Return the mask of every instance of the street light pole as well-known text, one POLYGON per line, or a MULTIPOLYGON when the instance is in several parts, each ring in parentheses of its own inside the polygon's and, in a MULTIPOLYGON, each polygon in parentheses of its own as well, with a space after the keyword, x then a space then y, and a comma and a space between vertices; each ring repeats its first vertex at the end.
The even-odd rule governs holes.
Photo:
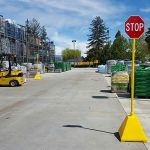
POLYGON ((75 44, 76 40, 72 40, 74 49, 75 51, 75 44))
MULTIPOLYGON (((74 49, 75 51, 75 46, 76 40, 72 40, 74 49)), ((74 59, 74 68, 75 66, 75 57, 74 59)))

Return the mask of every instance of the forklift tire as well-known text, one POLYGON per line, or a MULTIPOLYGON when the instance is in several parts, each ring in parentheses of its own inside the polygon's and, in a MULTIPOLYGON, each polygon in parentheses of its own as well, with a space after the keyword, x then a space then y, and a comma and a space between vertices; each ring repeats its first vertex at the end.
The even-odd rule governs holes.
POLYGON ((18 81, 13 80, 11 81, 10 81, 9 85, 12 87, 16 87, 18 83, 16 82, 18 81))

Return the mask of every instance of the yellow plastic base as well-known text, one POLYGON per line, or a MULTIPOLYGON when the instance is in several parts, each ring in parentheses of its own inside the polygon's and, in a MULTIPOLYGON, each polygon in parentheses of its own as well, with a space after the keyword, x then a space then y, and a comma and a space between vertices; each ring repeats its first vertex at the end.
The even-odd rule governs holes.
POLYGON ((147 142, 148 140, 145 134, 139 121, 135 114, 134 115, 130 115, 126 116, 126 117, 123 122, 121 126, 118 131, 119 131, 120 139, 123 142, 128 141, 143 142, 147 142))
POLYGON ((36 80, 40 80, 41 78, 39 74, 36 74, 34 78, 36 80))

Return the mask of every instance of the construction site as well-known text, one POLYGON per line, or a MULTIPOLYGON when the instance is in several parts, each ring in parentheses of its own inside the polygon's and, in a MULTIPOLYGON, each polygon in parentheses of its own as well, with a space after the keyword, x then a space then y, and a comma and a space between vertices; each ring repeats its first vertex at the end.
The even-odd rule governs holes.
POLYGON ((41 37, 36 37, 32 34, 28 32, 26 27, 22 25, 16 24, 6 19, 2 16, 0 16, 0 53, 11 54, 17 55, 16 56, 18 64, 19 63, 26 63, 30 62, 31 63, 35 63, 36 55, 37 54, 39 54, 39 62, 40 60, 43 64, 44 63, 48 61, 54 61, 55 57, 55 46, 54 42, 49 40, 49 38, 46 39, 48 39, 44 44, 42 41, 40 38, 41 37))
POLYGON ((0 16, 0 81, 0 85, 9 86, 18 86, 23 84, 26 80, 26 78, 30 78, 29 77, 33 78, 38 74, 42 74, 46 72, 63 72, 71 69, 71 65, 69 63, 55 63, 55 45, 53 41, 52 42, 49 38, 45 36, 45 40, 44 41, 41 37, 34 34, 29 30, 27 25, 25 26, 18 24, 17 24, 9 19, 5 19, 1 14, 0 16))

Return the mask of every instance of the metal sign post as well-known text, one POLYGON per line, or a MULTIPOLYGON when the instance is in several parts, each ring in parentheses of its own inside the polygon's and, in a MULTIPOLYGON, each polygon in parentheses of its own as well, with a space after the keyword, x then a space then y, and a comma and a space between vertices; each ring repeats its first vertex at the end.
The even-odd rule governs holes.
POLYGON ((131 111, 129 115, 127 116, 126 117, 122 123, 118 131, 119 133, 120 139, 122 142, 129 141, 143 142, 147 142, 147 138, 137 117, 134 112, 134 76, 135 78, 134 73, 135 67, 134 69, 135 57, 135 39, 140 37, 143 34, 144 30, 144 21, 138 16, 130 16, 125 23, 125 31, 128 36, 132 39, 132 67, 131 84, 131 111))
POLYGON ((134 77, 135 63, 135 39, 132 39, 132 69, 131 82, 131 115, 134 115, 134 77))

